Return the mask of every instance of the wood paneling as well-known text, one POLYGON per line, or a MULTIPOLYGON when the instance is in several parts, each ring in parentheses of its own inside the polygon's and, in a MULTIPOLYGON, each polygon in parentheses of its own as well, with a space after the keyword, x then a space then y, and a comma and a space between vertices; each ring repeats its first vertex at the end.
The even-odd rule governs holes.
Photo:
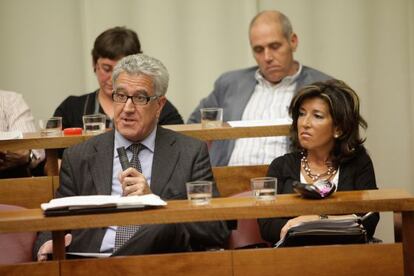
POLYGON ((14 276, 14 275, 18 276, 25 275, 37 276, 37 275, 41 276, 45 275, 50 276, 56 276, 60 275, 59 266, 59 261, 48 261, 50 262, 35 263, 37 262, 12 265, 0 265, 0 275, 14 276))
POLYGON ((353 275, 387 275, 403 275, 402 248, 400 243, 396 244, 349 245, 301 247, 270 249, 241 250, 233 252, 233 258, 234 276, 257 275, 263 276, 270 275, 302 275, 311 276, 334 275, 338 276, 342 275, 346 276, 353 275))
POLYGON ((373 211, 401 211, 414 210, 414 198, 405 191, 397 189, 382 189, 376 190, 337 192, 332 197, 322 200, 311 200, 303 199, 294 194, 280 195, 272 202, 256 202, 253 197, 230 198, 215 198, 211 200, 211 204, 204 206, 193 206, 186 200, 168 201, 168 205, 161 208, 124 212, 100 214, 64 216, 54 217, 44 217, 40 209, 33 209, 17 211, 0 212, 0 232, 78 229, 83 228, 101 227, 111 225, 124 225, 134 223, 150 224, 165 223, 241 219, 274 217, 295 216, 309 214, 344 214, 373 211))
POLYGON ((409 212, 402 212, 402 236, 403 244, 404 264, 404 269, 405 275, 414 275, 414 211, 409 212))
POLYGON ((256 177, 262 177, 266 175, 268 169, 268 165, 258 165, 254 166, 233 166, 213 167, 213 172, 216 183, 221 196, 225 197, 240 193, 246 191, 251 190, 250 179, 256 177))
POLYGON ((169 276, 173 275, 206 276, 228 276, 232 275, 232 268, 231 251, 222 251, 218 252, 204 252, 188 253, 168 254, 145 256, 117 257, 103 259, 69 260, 61 261, 61 276, 90 275, 165 275, 169 276))
MULTIPOLYGON (((168 125, 163 127, 179 132, 183 134, 203 140, 215 140, 232 139, 252 137, 285 136, 289 135, 289 129, 290 125, 268 126, 246 127, 230 127, 227 123, 223 123, 223 127, 205 129, 201 127, 201 124, 175 125, 168 125)), ((52 149, 65 148, 85 141, 94 135, 71 135, 56 137, 49 137, 41 136, 40 133, 23 133, 23 139, 5 140, 0 140, 0 150, 5 150, 30 149, 37 148, 52 149)))
POLYGON ((0 179, 0 203, 3 204, 16 205, 21 206, 27 208, 39 208, 41 203, 47 202, 52 199, 54 194, 52 177, 37 177, 33 178, 30 177, 26 178, 0 179))

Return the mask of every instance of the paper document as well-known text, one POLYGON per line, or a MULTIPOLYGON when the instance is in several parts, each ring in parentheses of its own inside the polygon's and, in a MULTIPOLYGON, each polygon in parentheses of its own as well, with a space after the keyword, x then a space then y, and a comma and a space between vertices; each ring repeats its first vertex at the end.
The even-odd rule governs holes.
POLYGON ((113 254, 111 253, 97 253, 79 252, 66 252, 66 255, 75 256, 73 257, 79 256, 79 257, 96 258, 106 258, 111 256, 113 254))
POLYGON ((0 131, 0 140, 4 140, 19 139, 23 138, 22 132, 18 131, 10 131, 6 132, 0 131))
POLYGON ((49 203, 45 203, 41 204, 41 208, 43 211, 63 209, 73 210, 80 209, 97 208, 114 207, 118 209, 139 207, 152 206, 164 206, 168 204, 158 196, 154 194, 146 194, 148 195, 136 196, 128 196, 122 197, 120 196, 102 195, 78 196, 66 197, 56 199, 52 199, 49 203))
POLYGON ((242 127, 261 126, 270 126, 283 125, 287 125, 292 123, 292 120, 290 119, 279 119, 275 120, 256 120, 236 121, 228 121, 227 123, 232 127, 242 127))

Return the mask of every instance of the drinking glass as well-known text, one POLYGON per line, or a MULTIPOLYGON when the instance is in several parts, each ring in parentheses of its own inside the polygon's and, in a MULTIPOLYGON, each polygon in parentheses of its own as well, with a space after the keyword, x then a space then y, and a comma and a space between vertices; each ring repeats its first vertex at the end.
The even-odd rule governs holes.
POLYGON ((61 136, 62 134, 62 117, 52 117, 48 119, 43 119, 39 120, 39 122, 40 132, 41 136, 61 136))
POLYGON ((85 135, 86 134, 90 134, 94 135, 95 134, 99 134, 105 132, 106 126, 106 115, 102 114, 92 114, 90 115, 85 115, 82 117, 83 121, 83 126, 85 135))
POLYGON ((223 108, 218 108, 214 107, 212 108, 201 108, 200 110, 201 116, 201 120, 202 128, 216 128, 221 126, 223 121, 223 108))
POLYGON ((186 183, 187 193, 188 200, 190 201, 192 205, 205 205, 209 204, 212 196, 212 182, 210 181, 193 181, 195 182, 190 182, 186 183))
POLYGON ((271 177, 260 177, 258 178, 253 178, 250 180, 253 193, 253 195, 257 200, 262 201, 270 201, 275 199, 276 197, 276 192, 277 178, 271 177))

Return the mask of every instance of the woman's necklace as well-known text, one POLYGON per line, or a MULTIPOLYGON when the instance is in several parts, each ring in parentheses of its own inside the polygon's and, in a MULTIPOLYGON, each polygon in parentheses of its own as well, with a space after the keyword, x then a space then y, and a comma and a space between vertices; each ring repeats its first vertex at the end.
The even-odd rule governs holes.
POLYGON ((301 163, 304 170, 308 177, 310 177, 314 182, 326 176, 330 176, 327 178, 329 179, 333 174, 334 176, 337 170, 336 168, 332 166, 331 162, 327 162, 325 163, 327 167, 328 168, 326 172, 319 174, 315 174, 311 171, 307 158, 307 154, 304 152, 302 152, 302 154, 301 163))

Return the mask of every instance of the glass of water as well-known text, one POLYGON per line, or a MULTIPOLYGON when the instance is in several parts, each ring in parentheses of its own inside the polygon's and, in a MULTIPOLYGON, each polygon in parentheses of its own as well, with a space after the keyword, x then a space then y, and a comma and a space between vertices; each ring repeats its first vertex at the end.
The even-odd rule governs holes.
POLYGON ((38 120, 40 121, 39 122, 40 132, 41 136, 61 136, 62 134, 62 117, 50 117, 52 118, 38 120))
POLYGON ((195 182, 190 182, 186 183, 187 193, 188 200, 190 201, 192 205, 205 205, 209 204, 212 196, 212 182, 210 181, 193 181, 195 182))
POLYGON ((258 178, 253 178, 250 180, 251 184, 252 191, 255 198, 260 201, 270 201, 275 199, 276 197, 276 192, 277 178, 271 177, 260 177, 258 178))
POLYGON ((106 128, 106 115, 102 114, 93 114, 89 115, 85 115, 82 117, 83 121, 83 126, 85 135, 86 134, 99 134, 104 132, 106 128))
POLYGON ((201 116, 201 120, 202 128, 217 128, 222 126, 223 118, 223 108, 218 108, 214 107, 212 108, 201 108, 200 110, 201 116))

